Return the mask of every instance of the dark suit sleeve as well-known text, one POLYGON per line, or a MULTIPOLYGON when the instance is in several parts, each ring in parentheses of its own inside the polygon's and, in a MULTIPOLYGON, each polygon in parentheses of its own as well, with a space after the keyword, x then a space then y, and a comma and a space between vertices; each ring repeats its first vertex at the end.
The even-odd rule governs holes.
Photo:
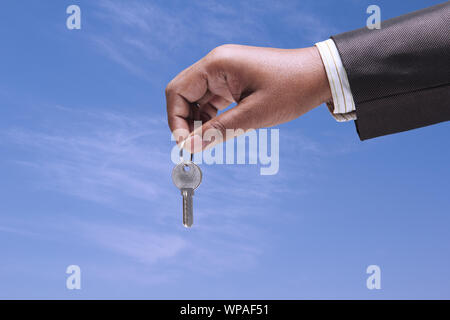
POLYGON ((381 30, 364 28, 332 36, 344 65, 355 102, 357 119, 355 122, 358 133, 361 140, 408 130, 450 120, 450 1, 434 6, 381 22, 381 30))

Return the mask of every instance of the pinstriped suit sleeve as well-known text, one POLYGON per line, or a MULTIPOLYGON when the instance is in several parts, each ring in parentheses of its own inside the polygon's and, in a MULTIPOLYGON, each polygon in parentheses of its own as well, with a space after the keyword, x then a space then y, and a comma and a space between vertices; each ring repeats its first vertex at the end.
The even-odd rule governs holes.
POLYGON ((361 140, 367 139, 417 128, 450 120, 450 1, 381 22, 380 30, 364 28, 332 36, 346 72, 356 108, 356 128, 361 140))

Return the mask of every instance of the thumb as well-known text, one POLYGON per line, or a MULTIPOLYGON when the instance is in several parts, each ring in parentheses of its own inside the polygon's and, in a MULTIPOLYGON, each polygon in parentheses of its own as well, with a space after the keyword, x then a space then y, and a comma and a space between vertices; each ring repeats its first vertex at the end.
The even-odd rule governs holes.
POLYGON ((255 129, 259 127, 257 125, 259 116, 256 108, 254 107, 256 99, 248 99, 252 96, 248 96, 238 104, 238 105, 211 119, 195 130, 187 137, 183 147, 191 153, 196 153, 213 147, 218 144, 255 129))

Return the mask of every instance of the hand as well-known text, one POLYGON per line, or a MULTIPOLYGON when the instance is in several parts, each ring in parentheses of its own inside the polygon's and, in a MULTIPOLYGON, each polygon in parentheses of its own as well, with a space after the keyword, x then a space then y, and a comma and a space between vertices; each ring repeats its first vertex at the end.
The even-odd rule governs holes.
POLYGON ((325 70, 318 50, 314 47, 299 49, 282 49, 255 47, 238 45, 224 45, 216 48, 203 58, 179 74, 167 85, 166 92, 168 122, 177 142, 187 139, 183 147, 192 152, 197 152, 240 134, 226 134, 227 129, 242 129, 240 133, 253 129, 273 126, 295 119, 319 105, 332 99, 325 70), (218 130, 223 138, 210 141, 203 139, 207 130, 218 130), (203 126, 193 131, 194 120, 203 120, 203 126), (218 110, 222 110, 234 102, 238 104, 217 116, 218 110))

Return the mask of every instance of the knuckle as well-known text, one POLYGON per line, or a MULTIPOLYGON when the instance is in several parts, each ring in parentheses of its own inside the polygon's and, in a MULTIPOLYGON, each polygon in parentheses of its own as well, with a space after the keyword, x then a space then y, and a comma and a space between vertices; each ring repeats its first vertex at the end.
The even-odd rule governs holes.
POLYGON ((168 96, 174 92, 175 90, 175 84, 173 79, 172 81, 170 81, 167 85, 165 89, 165 93, 167 97, 168 96))
POLYGON ((231 44, 225 44, 215 48, 208 54, 209 58, 213 59, 215 61, 226 61, 233 57, 236 51, 237 45, 231 44))
POLYGON ((212 119, 211 121, 210 119, 210 125, 211 129, 219 131, 222 135, 223 136, 225 135, 226 131, 226 127, 220 120, 216 119, 212 119))

